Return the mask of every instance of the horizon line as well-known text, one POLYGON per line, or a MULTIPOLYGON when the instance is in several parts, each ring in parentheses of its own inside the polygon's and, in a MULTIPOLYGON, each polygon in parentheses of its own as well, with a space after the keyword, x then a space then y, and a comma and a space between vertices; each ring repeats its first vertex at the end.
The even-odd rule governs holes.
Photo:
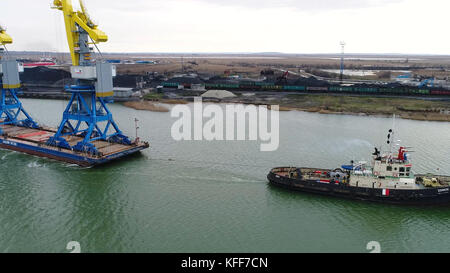
MULTIPOLYGON (((121 55, 143 54, 148 55, 152 54, 165 55, 175 54, 176 55, 307 55, 330 55, 334 56, 337 55, 341 56, 341 53, 291 53, 279 52, 100 52, 102 53, 95 52, 95 54, 110 54, 121 55)), ((353 53, 349 52, 344 54, 347 56, 358 55, 362 56, 366 56, 370 55, 375 56, 446 56, 450 57, 450 52, 449 54, 427 53, 353 53)), ((17 53, 37 53, 60 54, 70 54, 70 52, 41 51, 27 50, 9 50, 10 53, 16 52, 17 53)))

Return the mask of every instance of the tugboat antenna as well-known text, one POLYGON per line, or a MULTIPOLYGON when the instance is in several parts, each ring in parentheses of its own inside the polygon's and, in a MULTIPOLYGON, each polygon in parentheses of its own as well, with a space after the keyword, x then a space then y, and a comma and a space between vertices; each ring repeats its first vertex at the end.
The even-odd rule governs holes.
POLYGON ((395 138, 395 128, 396 114, 393 114, 393 124, 392 129, 388 132, 390 133, 389 136, 388 144, 390 144, 390 153, 392 156, 393 150, 393 146, 394 146, 396 141, 395 138))

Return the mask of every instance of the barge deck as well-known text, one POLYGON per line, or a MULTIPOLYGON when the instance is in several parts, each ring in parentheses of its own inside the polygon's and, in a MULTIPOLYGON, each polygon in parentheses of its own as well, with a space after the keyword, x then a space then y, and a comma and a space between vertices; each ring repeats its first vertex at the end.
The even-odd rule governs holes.
MULTIPOLYGON (((131 145, 112 143, 105 141, 98 141, 92 142, 99 152, 98 156, 67 149, 50 146, 46 144, 48 140, 56 134, 56 129, 50 128, 41 128, 37 129, 8 125, 0 125, 3 134, 0 138, 0 148, 5 149, 12 150, 28 154, 52 159, 81 166, 88 167, 103 164, 141 151, 150 147, 149 143, 145 142, 137 142, 131 145)), ((83 140, 82 136, 65 136, 66 141, 72 146, 83 140)))

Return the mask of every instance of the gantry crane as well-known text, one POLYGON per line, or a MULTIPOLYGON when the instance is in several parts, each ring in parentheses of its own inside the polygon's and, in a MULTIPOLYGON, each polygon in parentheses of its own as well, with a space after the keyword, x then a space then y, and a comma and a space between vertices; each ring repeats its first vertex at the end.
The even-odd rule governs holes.
MULTIPOLYGON (((38 128, 37 124, 25 110, 21 102, 17 96, 17 92, 21 86, 19 72, 23 72, 23 65, 18 63, 17 61, 9 55, 6 46, 13 43, 13 39, 6 33, 6 29, 0 26, 0 90, 1 94, 0 109, 0 125, 13 125, 23 127, 38 128)), ((0 126, 0 134, 4 134, 2 129, 0 126)))
POLYGON ((115 74, 115 67, 110 63, 99 60, 93 61, 92 56, 93 50, 91 46, 108 41, 108 37, 91 19, 82 0, 80 0, 81 11, 74 11, 71 0, 54 0, 54 8, 63 12, 68 43, 72 61, 71 72, 72 78, 77 80, 78 84, 66 87, 66 91, 73 93, 64 113, 62 121, 55 136, 49 139, 48 145, 94 154, 99 153, 93 142, 100 140, 123 144, 132 145, 130 139, 121 132, 108 108, 105 98, 113 96, 113 78, 115 74), (67 140, 68 136, 80 136, 84 139, 72 147, 67 140))

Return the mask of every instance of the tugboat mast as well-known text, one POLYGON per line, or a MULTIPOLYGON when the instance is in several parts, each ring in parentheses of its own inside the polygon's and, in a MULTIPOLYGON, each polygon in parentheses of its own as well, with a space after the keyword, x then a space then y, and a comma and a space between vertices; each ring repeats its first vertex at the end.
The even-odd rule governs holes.
POLYGON ((387 143, 389 146, 389 150, 390 156, 393 156, 395 141, 395 126, 396 116, 394 113, 393 118, 393 124, 392 129, 389 130, 388 138, 387 143))

